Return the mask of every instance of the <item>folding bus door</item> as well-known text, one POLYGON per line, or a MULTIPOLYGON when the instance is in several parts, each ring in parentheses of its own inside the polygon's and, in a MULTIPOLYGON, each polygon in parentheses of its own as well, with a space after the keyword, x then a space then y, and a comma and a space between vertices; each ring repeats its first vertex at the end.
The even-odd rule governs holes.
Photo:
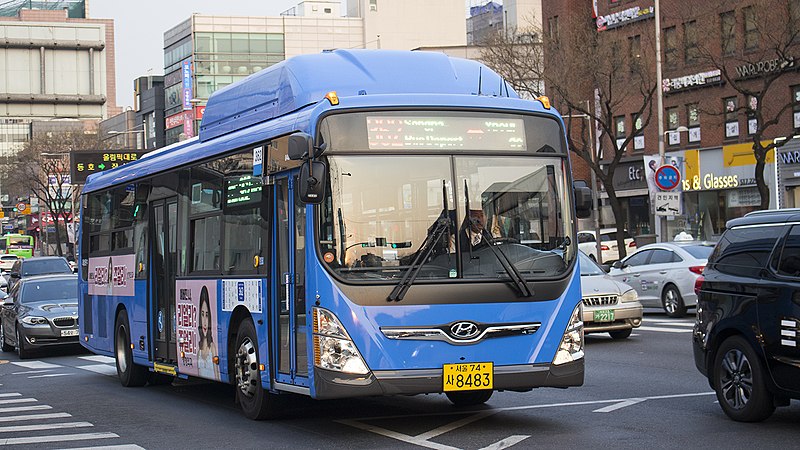
POLYGON ((151 244, 152 266, 150 271, 152 287, 151 305, 154 324, 151 328, 154 334, 154 356, 156 361, 177 361, 177 353, 175 335, 175 278, 177 270, 177 196, 152 202, 151 207, 153 222, 151 228, 151 244))

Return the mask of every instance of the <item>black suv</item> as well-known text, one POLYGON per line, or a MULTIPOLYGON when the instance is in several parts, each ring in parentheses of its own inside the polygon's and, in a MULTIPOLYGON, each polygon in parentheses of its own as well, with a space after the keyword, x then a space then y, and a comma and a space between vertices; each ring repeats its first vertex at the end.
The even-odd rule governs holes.
POLYGON ((772 414, 777 406, 787 406, 791 398, 800 398, 800 350, 798 346, 800 330, 800 210, 759 211, 728 222, 725 231, 709 259, 703 275, 694 286, 698 296, 696 324, 692 333, 695 363, 700 372, 707 376, 724 412, 733 420, 749 422, 764 420, 772 414))

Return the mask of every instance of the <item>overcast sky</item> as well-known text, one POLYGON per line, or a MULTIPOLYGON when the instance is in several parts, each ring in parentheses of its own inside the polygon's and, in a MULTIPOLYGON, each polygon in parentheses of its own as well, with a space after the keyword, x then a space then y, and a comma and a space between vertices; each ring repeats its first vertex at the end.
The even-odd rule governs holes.
POLYGON ((115 29, 117 105, 124 107, 133 105, 133 80, 138 77, 150 73, 157 75, 163 74, 163 33, 188 18, 194 13, 225 15, 278 16, 282 12, 300 3, 303 0, 97 0, 89 0, 89 18, 109 18, 115 21, 115 29))

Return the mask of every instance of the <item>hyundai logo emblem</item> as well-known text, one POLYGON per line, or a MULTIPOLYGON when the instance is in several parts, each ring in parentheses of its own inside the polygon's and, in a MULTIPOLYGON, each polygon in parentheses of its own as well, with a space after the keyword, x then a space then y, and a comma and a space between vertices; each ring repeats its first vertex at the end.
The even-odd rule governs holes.
POLYGON ((454 322, 450 327, 450 331, 451 335, 458 339, 469 339, 474 337, 478 335, 480 331, 478 326, 474 323, 468 321, 454 322))

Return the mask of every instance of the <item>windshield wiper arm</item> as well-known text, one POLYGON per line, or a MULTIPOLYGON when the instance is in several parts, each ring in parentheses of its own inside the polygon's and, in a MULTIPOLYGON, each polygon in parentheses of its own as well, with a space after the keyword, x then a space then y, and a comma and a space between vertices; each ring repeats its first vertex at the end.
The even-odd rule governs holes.
POLYGON ((443 201, 443 211, 434 223, 429 229, 426 238, 422 243, 413 261, 399 283, 395 286, 390 294, 387 298, 387 301, 398 301, 403 300, 404 296, 419 274, 424 263, 429 257, 433 250, 435 245, 441 238, 445 232, 449 232, 450 228, 449 210, 448 206, 445 181, 442 181, 443 201))
POLYGON ((492 236, 486 229, 482 229, 482 235, 489 245, 487 246, 494 254, 516 286, 522 296, 526 297, 530 297, 533 295, 520 273, 516 267, 502 250, 495 248, 495 242, 492 236))

